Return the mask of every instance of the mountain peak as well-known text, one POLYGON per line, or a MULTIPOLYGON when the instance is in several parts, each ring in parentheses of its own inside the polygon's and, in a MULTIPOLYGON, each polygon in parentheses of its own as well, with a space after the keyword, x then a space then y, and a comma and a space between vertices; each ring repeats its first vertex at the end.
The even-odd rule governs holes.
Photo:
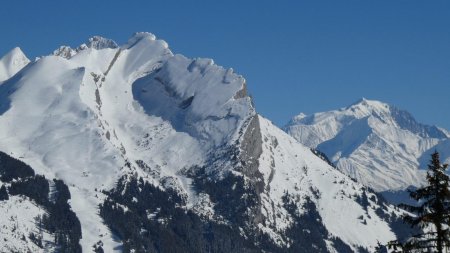
POLYGON ((147 32, 135 32, 130 38, 128 42, 129 45, 129 42, 134 41, 134 42, 138 40, 144 39, 146 38, 150 40, 156 40, 156 36, 154 34, 147 32))
MULTIPOLYGON (((134 47, 142 42, 152 42, 156 40, 156 36, 154 34, 147 32, 136 32, 131 36, 126 44, 122 46, 122 48, 127 49, 134 47)), ((168 49, 169 47, 167 43, 163 40, 158 40, 160 44, 161 43, 163 47, 163 48, 168 49)))
POLYGON ((381 101, 368 99, 364 97, 361 98, 351 105, 354 105, 359 104, 369 106, 373 106, 381 104, 386 104, 382 102, 381 101))
POLYGON ((300 120, 308 116, 304 113, 302 111, 301 113, 295 116, 294 119, 296 120, 300 120))
POLYGON ((16 47, 14 48, 7 53, 4 57, 1 58, 3 58, 9 55, 16 56, 26 57, 24 53, 21 49, 20 47, 16 47))
MULTIPOLYGON (((70 196, 70 201, 63 202, 78 221, 69 224, 82 239, 74 238, 74 243, 88 253, 99 248, 106 252, 127 249, 136 251, 149 244, 149 251, 194 251, 199 248, 221 248, 225 252, 260 252, 264 251, 283 252, 350 252, 362 247, 372 250, 378 241, 385 243, 396 238, 387 216, 394 210, 380 204, 376 196, 338 171, 257 113, 247 92, 245 79, 233 71, 214 64, 213 59, 191 59, 171 52, 165 42, 148 33, 137 33, 119 48, 114 41, 97 36, 92 38, 82 47, 75 49, 65 46, 54 52, 61 57, 44 57, 20 71, 20 78, 13 78, 0 86, 0 140, 0 151, 22 159, 38 174, 64 181, 61 192, 58 181, 45 180, 43 194, 45 203, 50 203, 57 196, 70 196), (145 231, 156 230, 169 235, 170 247, 157 249, 151 247, 161 239, 145 231), (187 227, 193 228, 183 231, 192 236, 186 241, 175 233, 187 227), (211 236, 218 238, 219 244, 205 245, 211 236), (240 250, 239 245, 248 245, 253 248, 240 250), (307 242, 308 238, 316 238, 314 243, 307 242), (123 235, 118 241, 113 234, 123 235), (224 241, 233 245, 223 246, 224 241)), ((25 231, 25 238, 37 224, 31 215, 19 213, 29 219, 30 229, 10 229, 13 238, 23 238, 18 232, 25 231)), ((364 128, 367 124, 359 124, 354 129, 364 128)), ((7 251, 1 243, 0 252, 7 251)), ((5 213, 2 201, 0 212, 5 213)), ((20 216, 14 220, 26 220, 20 216)))
POLYGON ((75 55, 79 52, 84 50, 90 48, 97 50, 106 49, 115 49, 119 47, 115 41, 110 39, 99 36, 94 36, 90 38, 89 38, 87 42, 82 44, 76 48, 74 49, 69 46, 64 45, 59 47, 58 49, 54 50, 53 55, 62 57, 68 59, 69 59, 75 55))
POLYGON ((87 41, 86 45, 88 48, 92 48, 98 50, 109 48, 112 49, 118 48, 118 46, 116 42, 111 39, 106 38, 99 36, 94 36, 90 38, 89 37, 88 43, 87 41))
POLYGON ((19 47, 16 47, 10 51, 0 59, 0 82, 2 82, 8 79, 13 76, 25 66, 30 62, 30 61, 19 47))
POLYGON ((380 101, 374 100, 370 100, 363 97, 354 103, 344 109, 356 110, 357 109, 362 110, 367 113, 380 112, 386 112, 389 110, 390 106, 387 104, 380 101))
MULTIPOLYGON (((144 41, 149 42, 155 41, 157 37, 153 34, 148 32, 136 32, 129 38, 128 42, 121 46, 118 45, 114 40, 102 37, 103 36, 94 36, 88 39, 88 41, 75 48, 68 46, 64 45, 53 51, 52 55, 58 56, 69 59, 77 54, 81 51, 91 48, 96 50, 109 49, 118 49, 119 47, 123 49, 129 49, 144 41)), ((157 40, 162 46, 163 48, 168 49, 168 44, 162 40, 157 40)), ((146 47, 146 45, 143 46, 146 47)))
POLYGON ((418 159, 424 152, 443 140, 448 140, 448 132, 437 127, 419 123, 409 112, 379 101, 363 98, 349 106, 336 110, 317 113, 304 117, 294 117, 285 128, 288 133, 302 143, 312 148, 316 148, 325 153, 343 172, 377 190, 390 190, 403 189, 411 185, 419 186, 423 179, 422 174, 415 169, 419 166, 418 159))
POLYGON ((417 122, 413 115, 407 111, 377 100, 369 100, 364 97, 353 104, 343 110, 355 115, 358 119, 359 118, 370 116, 378 118, 386 123, 390 122, 403 130, 407 130, 422 137, 427 138, 435 138, 440 139, 448 137, 448 133, 445 131, 435 126, 431 126, 423 124, 417 122))

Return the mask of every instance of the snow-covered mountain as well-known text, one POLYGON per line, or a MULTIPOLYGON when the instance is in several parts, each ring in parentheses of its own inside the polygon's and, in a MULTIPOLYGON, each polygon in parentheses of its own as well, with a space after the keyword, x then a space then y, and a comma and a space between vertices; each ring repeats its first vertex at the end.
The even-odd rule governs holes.
POLYGON ((39 58, 0 85, 0 159, 0 177, 10 196, 8 200, 0 201, 0 210, 4 213, 16 213, 12 203, 26 199, 23 205, 31 208, 29 212, 17 212, 17 220, 22 222, 23 230, 8 230, 0 250, 31 248, 28 231, 36 231, 37 222, 31 224, 30 214, 37 208, 48 213, 43 219, 42 245, 28 249, 34 252, 45 252, 47 247, 70 247, 76 252, 79 237, 78 224, 81 231, 80 249, 86 252, 151 252, 366 252, 373 249, 377 242, 386 242, 409 233, 402 226, 396 209, 386 204, 374 193, 335 169, 297 141, 257 113, 249 96, 244 78, 233 71, 216 65, 209 59, 191 59, 171 53, 166 42, 149 33, 136 33, 126 44, 119 46, 114 41, 96 36, 75 49, 66 46, 58 48, 52 55, 39 58), (46 216, 60 218, 62 214, 72 217, 71 223, 52 223, 46 216), (17 165, 29 172, 15 175, 17 165), (39 186, 36 191, 28 191, 30 184, 39 186), (53 244, 47 238, 59 239, 53 244), (13 158, 24 162, 28 167, 13 158))
POLYGON ((12 77, 13 76, 30 62, 30 61, 25 55, 20 48, 16 47, 9 52, 0 59, 0 84, 4 81, 12 77))
POLYGON ((424 181, 425 169, 430 157, 429 153, 436 149, 440 152, 444 162, 450 161, 448 132, 443 129, 418 123, 410 113, 387 104, 377 101, 363 99, 347 107, 332 111, 317 113, 308 116, 301 114, 293 118, 283 129, 300 142, 312 148, 316 148, 325 154, 341 171, 365 185, 369 186, 379 192, 403 190, 410 186, 420 186, 424 181))

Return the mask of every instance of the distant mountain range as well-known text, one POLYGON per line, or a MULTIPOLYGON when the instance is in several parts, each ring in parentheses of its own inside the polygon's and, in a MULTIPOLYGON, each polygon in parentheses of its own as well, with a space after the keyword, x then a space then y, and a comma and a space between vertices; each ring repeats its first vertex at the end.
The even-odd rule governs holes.
POLYGON ((347 107, 336 110, 308 115, 301 114, 293 118, 283 129, 304 145, 322 151, 338 169, 363 184, 379 192, 387 192, 388 196, 392 192, 405 190, 409 187, 417 187, 424 183, 426 170, 430 157, 430 153, 436 150, 441 153, 442 162, 450 162, 450 140, 448 131, 438 127, 426 125, 417 122, 411 114, 394 106, 374 100, 361 99, 361 100, 347 107))

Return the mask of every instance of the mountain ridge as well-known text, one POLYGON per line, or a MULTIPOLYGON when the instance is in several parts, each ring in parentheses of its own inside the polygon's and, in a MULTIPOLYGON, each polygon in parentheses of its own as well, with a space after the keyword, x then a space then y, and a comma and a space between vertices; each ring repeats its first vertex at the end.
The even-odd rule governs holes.
MULTIPOLYGON (((424 181, 424 173, 422 169, 426 168, 426 164, 421 157, 435 147, 438 148, 440 143, 445 143, 448 138, 448 133, 444 129, 419 123, 414 118, 409 112, 378 101, 363 99, 341 109, 318 113, 307 116, 303 114, 299 117, 295 117, 283 128, 300 142, 312 148, 316 148, 326 154, 335 165, 346 174, 371 187, 378 191, 404 190, 410 186, 420 186, 424 181)), ((445 161, 449 160, 450 156, 444 156, 445 161)), ((439 151, 446 152, 445 148, 439 151)))
POLYGON ((98 37, 79 50, 64 48, 56 53, 35 60, 17 75, 0 85, 0 150, 28 164, 40 175, 64 182, 70 195, 70 206, 80 223, 82 234, 79 244, 83 252, 91 252, 100 247, 106 252, 137 251, 145 249, 157 252, 168 247, 176 252, 190 242, 197 243, 202 252, 298 252, 318 249, 322 252, 364 252, 374 249, 378 241, 384 242, 404 236, 398 223, 401 212, 386 203, 375 193, 336 170, 306 147, 258 114, 246 89, 245 79, 231 70, 215 65, 211 59, 191 59, 172 53, 166 42, 149 33, 136 33, 126 44, 119 46, 110 40, 98 37), (221 234, 222 249, 210 238, 221 234), (156 231, 170 242, 162 245, 165 241, 151 231, 156 231), (187 240, 190 235, 198 235, 197 239, 187 240), (233 241, 239 242, 239 247, 233 249, 233 241), (128 219, 126 224, 120 223, 122 218, 128 219))

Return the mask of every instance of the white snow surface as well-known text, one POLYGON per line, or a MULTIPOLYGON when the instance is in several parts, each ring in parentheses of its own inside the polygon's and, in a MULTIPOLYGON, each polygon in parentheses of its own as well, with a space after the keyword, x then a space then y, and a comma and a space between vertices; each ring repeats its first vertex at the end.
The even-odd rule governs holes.
MULTIPOLYGON (((355 201, 356 197, 361 195, 363 191, 363 186, 353 181, 312 153, 309 148, 301 144, 263 117, 259 117, 263 139, 263 153, 260 158, 260 170, 263 174, 269 190, 263 198, 265 204, 263 209, 269 221, 274 223, 278 229, 283 229, 291 225, 292 220, 283 208, 278 208, 282 203, 282 196, 287 192, 296 197, 299 215, 303 212, 302 205, 308 198, 314 202, 325 226, 332 236, 337 236, 356 251, 357 246, 361 245, 373 250, 378 241, 383 243, 393 240, 395 236, 386 222, 375 214, 376 204, 369 199, 370 204, 367 212, 355 201), (365 225, 362 220, 367 221, 365 225)), ((368 193, 369 198, 377 198, 374 194, 368 193)))
POLYGON ((53 236, 43 231, 39 231, 36 227, 37 217, 45 214, 45 211, 32 201, 30 201, 27 197, 19 196, 10 196, 9 201, 0 201, 0 223, 1 227, 0 232, 0 252, 35 252, 37 253, 50 252, 54 250, 53 240, 53 236), (41 249, 34 243, 29 238, 30 233, 34 233, 36 237, 41 236, 45 249, 41 249))
POLYGON ((194 196, 189 181, 178 174, 181 169, 202 164, 208 152, 214 147, 237 138, 236 133, 243 121, 255 114, 249 98, 234 98, 235 94, 244 88, 244 78, 216 65, 209 59, 188 59, 179 55, 173 55, 165 41, 157 40, 151 33, 137 33, 125 45, 118 47, 109 40, 97 38, 101 43, 77 47, 81 50, 72 51, 69 58, 66 54, 43 57, 30 64, 18 79, 0 86, 0 150, 22 160, 48 178, 60 178, 68 185, 72 195, 71 204, 82 225, 82 252, 90 252, 97 241, 103 240, 105 252, 120 251, 120 243, 103 223, 98 213, 98 205, 103 202, 104 196, 98 191, 111 189, 120 176, 132 170, 157 185, 164 181, 163 187, 172 187, 186 195, 190 202, 200 199, 194 196), (136 165, 137 160, 143 161, 144 167, 136 165), (150 100, 157 97, 157 103, 150 100))
POLYGON ((426 168, 426 167, 429 163, 431 158, 431 154, 435 152, 433 151, 438 151, 440 156, 441 163, 448 164, 450 164, 450 138, 446 140, 442 141, 432 148, 424 153, 419 159, 419 162, 421 166, 421 168, 426 168))
POLYGON ((9 52, 0 59, 0 84, 13 76, 29 63, 30 63, 30 61, 25 55, 20 48, 16 47, 9 52))
MULTIPOLYGON (((410 114, 387 104, 377 101, 363 99, 348 107, 332 111, 317 113, 307 116, 303 115, 295 117, 283 128, 293 137, 308 147, 315 148, 325 153, 331 161, 344 173, 377 191, 403 190, 410 186, 420 186, 424 181, 426 162, 422 164, 420 156, 438 147, 441 142, 448 141, 448 132, 433 126, 428 126, 417 123, 410 114)), ((446 148, 438 148, 443 154, 444 161, 450 157, 446 148)))
MULTIPOLYGON (((180 172, 186 169, 203 165, 214 150, 236 143, 250 119, 257 115, 250 98, 246 94, 245 78, 212 63, 212 59, 189 59, 181 55, 173 55, 166 42, 149 33, 136 33, 125 45, 119 46, 110 40, 96 37, 76 49, 61 47, 52 55, 43 57, 29 64, 18 77, 0 85, 0 150, 29 164, 36 172, 50 178, 62 179, 68 185, 72 197, 70 203, 81 223, 83 252, 92 252, 92 246, 101 239, 105 252, 121 252, 121 244, 103 222, 98 213, 98 206, 106 198, 100 191, 112 189, 120 176, 130 173, 135 173, 163 189, 172 188, 188 198, 187 207, 208 217, 214 217, 214 205, 206 194, 199 195, 192 190, 191 181, 180 172)), ((263 175, 266 188, 262 194, 263 204, 262 211, 268 222, 259 227, 281 245, 290 245, 280 234, 292 224, 292 218, 283 207, 282 197, 285 191, 296 197, 299 215, 303 212, 302 205, 308 198, 314 202, 328 231, 356 249, 360 245, 372 249, 378 240, 383 243, 395 238, 388 225, 374 213, 377 204, 371 200, 367 212, 355 200, 362 194, 363 188, 316 156, 307 148, 259 115, 263 146, 258 168, 263 175)), ((343 127, 336 119, 330 129, 336 133, 343 127)), ((432 140, 416 146, 424 150, 436 143, 432 140)), ((357 117, 364 117, 366 108, 361 107, 357 117)), ((408 133, 392 131, 396 135, 409 136, 408 133)), ((367 119, 366 124, 378 123, 367 119)), ((329 133, 329 129, 323 129, 322 133, 329 133)), ((330 240, 328 247, 333 247, 330 240)), ((310 118, 302 116, 302 120, 310 118)))

